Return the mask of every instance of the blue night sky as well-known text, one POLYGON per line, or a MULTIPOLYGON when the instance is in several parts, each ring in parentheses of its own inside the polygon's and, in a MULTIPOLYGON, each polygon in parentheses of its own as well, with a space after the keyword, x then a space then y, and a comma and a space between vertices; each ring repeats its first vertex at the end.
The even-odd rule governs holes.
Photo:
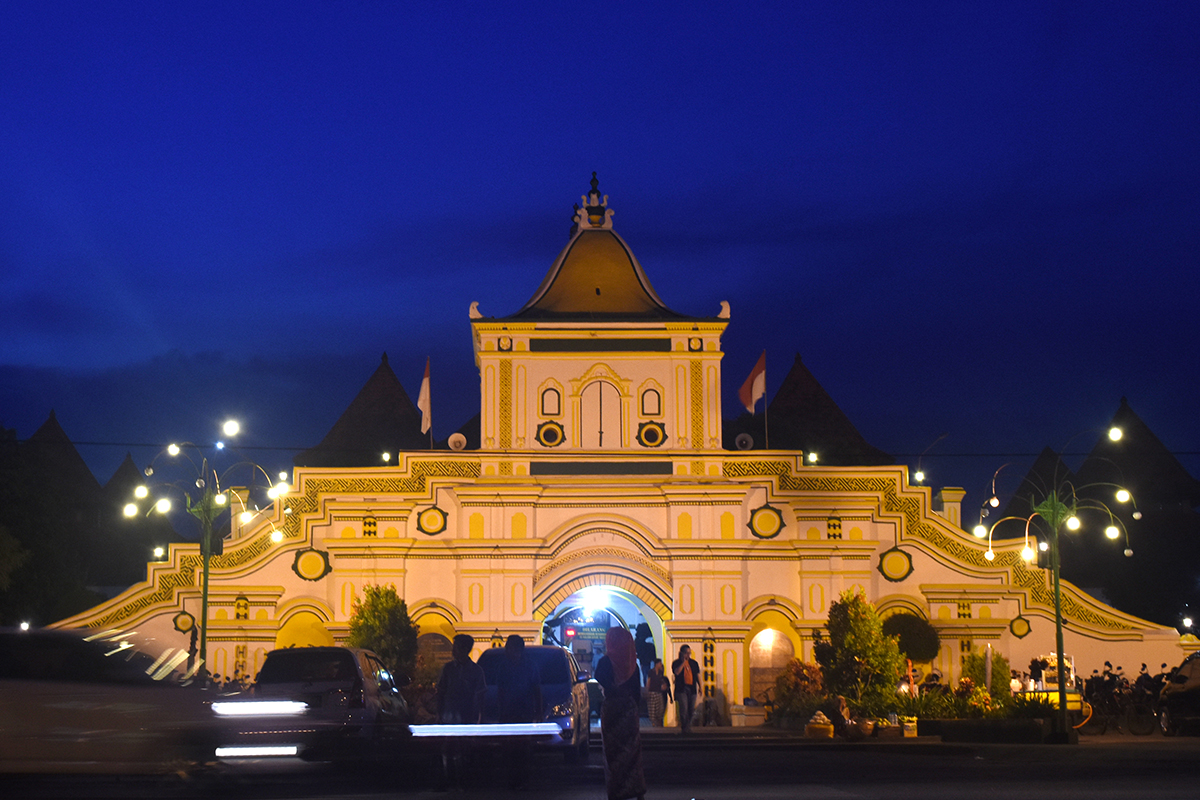
POLYGON ((1108 422, 1123 396, 1193 474, 1199 474, 1197 255, 1200 251, 1200 3, 372 3, 9 2, 0 9, 0 424, 25 439, 54 411, 102 483, 137 444, 212 440, 219 419, 237 414, 258 461, 282 464, 322 439, 386 353, 414 401, 426 356, 432 359, 435 436, 442 439, 479 410, 467 310, 474 300, 486 316, 511 314, 530 297, 568 236, 570 211, 596 169, 622 234, 667 304, 684 314, 715 315, 723 299, 732 305, 724 363, 726 416, 737 416, 736 388, 765 347, 770 397, 797 353, 869 441, 911 463, 944 433, 922 462, 933 484, 965 485, 976 499, 1007 453, 1032 453, 1108 422))

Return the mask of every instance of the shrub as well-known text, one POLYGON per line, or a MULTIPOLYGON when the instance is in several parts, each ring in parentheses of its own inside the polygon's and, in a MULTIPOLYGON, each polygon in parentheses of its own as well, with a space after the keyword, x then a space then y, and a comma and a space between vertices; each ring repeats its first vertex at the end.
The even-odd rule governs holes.
POLYGON ((411 622, 405 601, 399 597, 393 586, 363 586, 365 596, 362 601, 356 599, 353 604, 346 644, 351 647, 360 647, 373 650, 393 673, 412 676, 416 663, 418 627, 411 622))
POLYGON ((860 702, 865 694, 874 687, 892 687, 902 671, 903 661, 895 639, 884 635, 879 617, 873 606, 860 593, 844 592, 838 601, 830 606, 827 630, 830 638, 826 639, 817 631, 814 647, 814 656, 821 667, 826 689, 830 694, 842 695, 852 702, 860 702))
POLYGON ((821 669, 818 665, 803 662, 794 658, 776 679, 775 716, 802 717, 806 719, 826 700, 821 669))
POLYGON ((1056 704, 1044 697, 1031 697, 1023 694, 1015 697, 1010 705, 1008 712, 1010 716, 1018 718, 1054 718, 1056 713, 1056 704))
MULTIPOLYGON (((992 679, 991 684, 988 688, 993 702, 1002 705, 1007 705, 1011 700, 1011 691, 1010 684, 1011 676, 1009 663, 1005 657, 994 651, 992 657, 992 679)), ((972 681, 973 686, 983 688, 985 684, 985 664, 986 658, 985 651, 969 653, 965 658, 963 664, 963 677, 972 681)))

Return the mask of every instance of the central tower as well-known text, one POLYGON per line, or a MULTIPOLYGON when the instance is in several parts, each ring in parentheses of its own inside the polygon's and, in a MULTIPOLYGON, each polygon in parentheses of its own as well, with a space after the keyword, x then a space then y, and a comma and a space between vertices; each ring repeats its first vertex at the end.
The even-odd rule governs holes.
POLYGON ((613 230, 611 210, 593 172, 590 190, 576 207, 571 236, 531 299, 512 316, 492 318, 481 316, 473 302, 470 311, 475 357, 481 380, 481 450, 607 451, 712 450, 721 449, 721 338, 730 315, 724 302, 717 317, 690 317, 671 310, 660 299, 625 241, 613 230))

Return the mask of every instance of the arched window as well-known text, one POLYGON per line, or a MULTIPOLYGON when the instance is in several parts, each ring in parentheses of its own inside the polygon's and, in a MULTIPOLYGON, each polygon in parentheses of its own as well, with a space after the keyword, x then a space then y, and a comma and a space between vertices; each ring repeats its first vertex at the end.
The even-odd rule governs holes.
POLYGON ((561 396, 558 390, 554 388, 547 388, 542 392, 541 399, 541 415, 545 417, 552 417, 561 415, 561 396))
POLYGON ((647 389, 642 393, 641 400, 641 412, 642 416, 659 416, 662 412, 661 410, 662 406, 660 393, 654 389, 647 389))

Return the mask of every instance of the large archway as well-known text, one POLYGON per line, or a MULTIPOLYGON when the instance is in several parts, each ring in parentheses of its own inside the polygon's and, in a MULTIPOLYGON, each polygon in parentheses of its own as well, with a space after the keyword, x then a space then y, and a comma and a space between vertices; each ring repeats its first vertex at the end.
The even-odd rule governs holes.
POLYGON ((572 650, 581 667, 591 672, 595 663, 604 653, 604 640, 608 627, 625 627, 634 637, 639 663, 644 675, 654 658, 663 659, 665 636, 663 620, 646 602, 627 590, 612 585, 596 584, 580 589, 560 602, 543 620, 542 639, 544 643, 564 646, 572 650))

